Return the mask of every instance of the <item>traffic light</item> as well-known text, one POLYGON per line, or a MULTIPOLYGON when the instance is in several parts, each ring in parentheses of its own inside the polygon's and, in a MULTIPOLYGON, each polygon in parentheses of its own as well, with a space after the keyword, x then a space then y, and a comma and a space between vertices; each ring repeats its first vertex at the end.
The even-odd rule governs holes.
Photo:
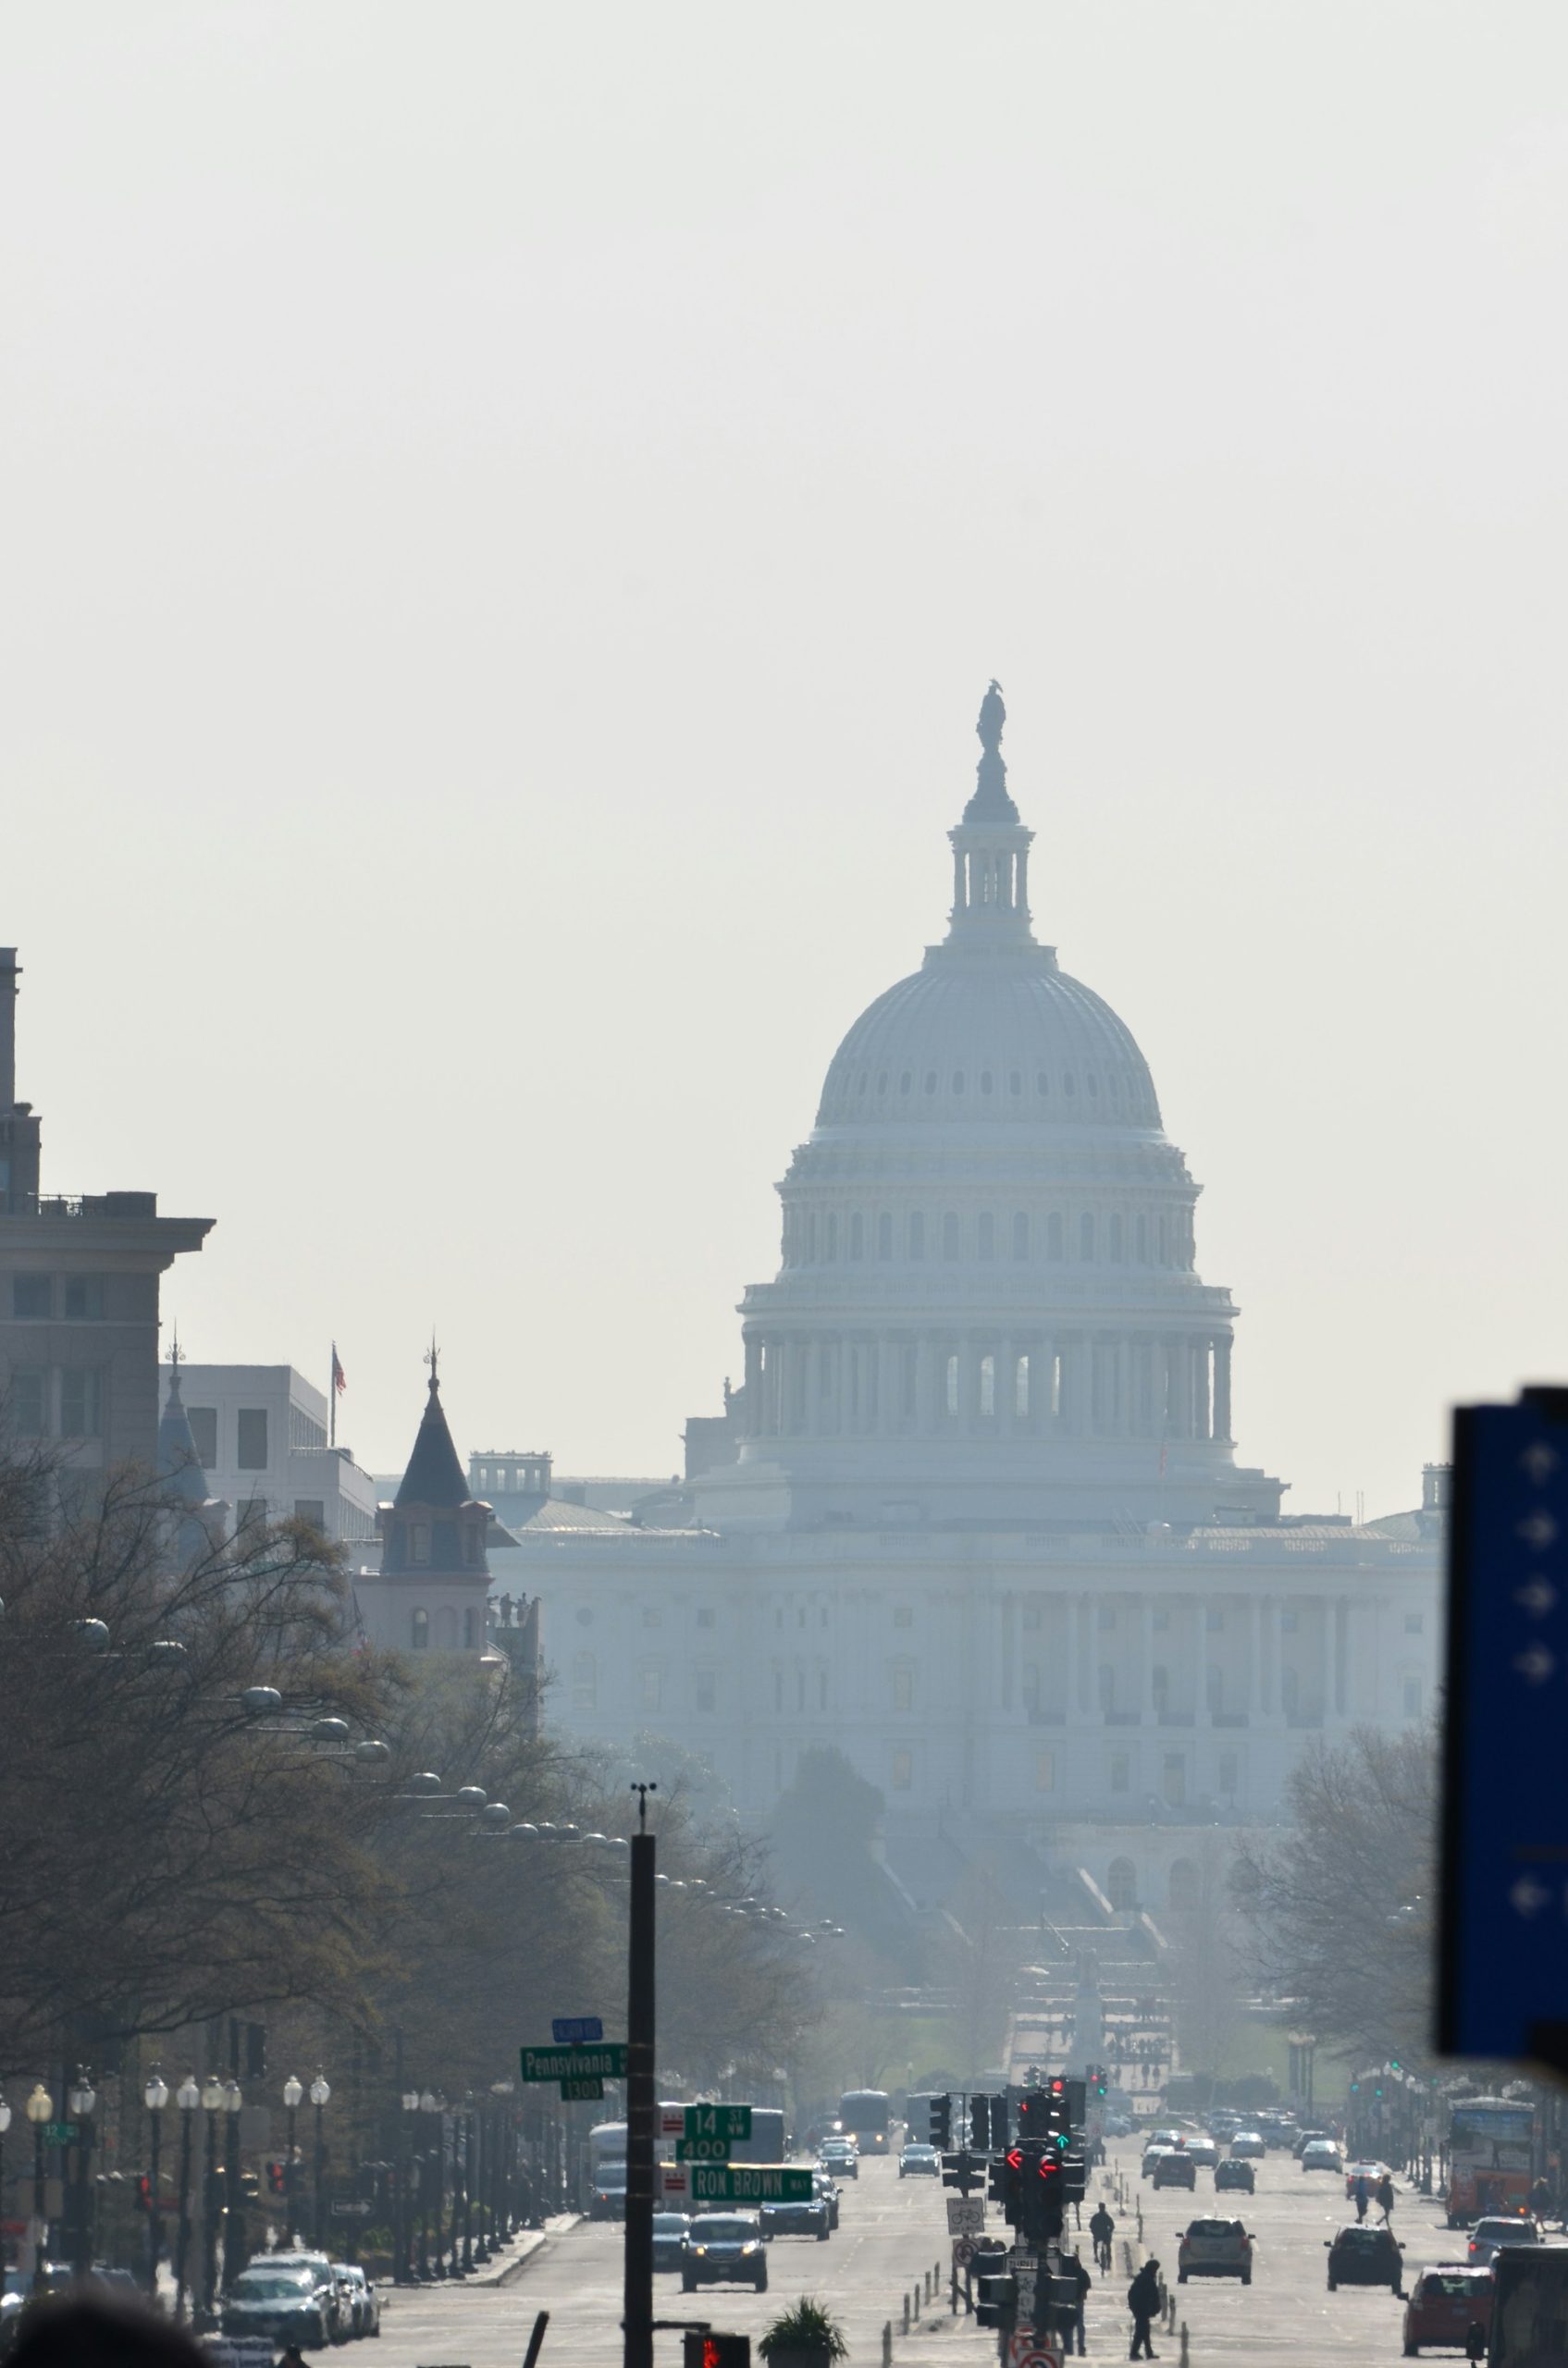
POLYGON ((977 2152, 989 2153, 992 2148, 991 2117, 992 2100, 987 2095, 978 2095, 971 2098, 969 2107, 970 2143, 977 2152))
POLYGON ((268 2162, 265 2167, 268 2194, 282 2198, 287 2190, 287 2177, 284 2163, 276 2160, 268 2162))
POLYGON ((1006 2221, 1012 2226, 1018 2226, 1021 2216, 1021 2195, 1024 2158, 1022 2148, 1012 2148, 1005 2155, 1001 2167, 1003 2177, 1001 2193, 1006 2221))
POLYGON ((1012 2327, 1017 2322, 1019 2300, 1019 2281, 1015 2275, 982 2276, 978 2282, 978 2300, 975 2315, 979 2325, 994 2327, 1012 2327))
POLYGON ((1063 2157, 1054 2141, 1023 2150, 1020 2166, 1020 2227, 1026 2241, 1039 2245, 1061 2235, 1066 2189, 1063 2157))
POLYGON ((1106 2096, 1108 2084, 1105 2066, 1094 2066, 1092 2075, 1093 2092, 1096 2099, 1102 2100, 1106 2096))
MULTIPOLYGON (((989 2201, 999 2203, 1006 2203, 1009 2191, 1008 2181, 1012 2175, 1007 2157, 1000 2156, 990 2160, 987 2193, 989 2201)), ((1011 2218, 1011 2214, 1006 2214, 1006 2217, 1011 2218)))
POLYGON ((689 2328, 683 2335, 683 2368, 750 2368, 750 2338, 744 2334, 726 2334, 689 2328))
POLYGON ((931 2098, 929 2108, 930 2119, 930 2142, 941 2151, 950 2149, 952 2142, 952 2099, 950 2094, 945 2093, 931 2098))
POLYGON ((152 2206, 152 2183, 149 2175, 139 2175, 136 2184, 137 2210, 150 2213, 152 2206))

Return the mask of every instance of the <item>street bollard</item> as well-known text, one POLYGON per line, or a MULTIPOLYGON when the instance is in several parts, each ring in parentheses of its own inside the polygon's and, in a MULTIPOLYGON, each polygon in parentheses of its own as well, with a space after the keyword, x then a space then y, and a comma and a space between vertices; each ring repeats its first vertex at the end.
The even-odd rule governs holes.
POLYGON ((903 2296, 902 2315, 902 2333, 907 2336, 909 2331, 910 2319, 909 2300, 907 2293, 903 2296))
POLYGON ((1189 2359, 1189 2331, 1187 2324, 1182 2321, 1179 2331, 1179 2355, 1180 2368, 1188 2368, 1189 2359))

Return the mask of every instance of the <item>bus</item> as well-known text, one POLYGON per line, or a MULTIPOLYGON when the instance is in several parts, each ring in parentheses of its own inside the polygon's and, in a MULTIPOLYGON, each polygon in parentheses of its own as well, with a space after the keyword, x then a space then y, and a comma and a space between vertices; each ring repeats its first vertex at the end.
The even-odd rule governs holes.
POLYGON ((621 2121, 594 2126, 588 2132, 589 2182, 589 2217, 595 2219, 624 2219, 627 2184, 627 2124, 621 2121))
POLYGON ((1451 2110, 1449 2136, 1450 2177, 1446 2205, 1449 2227, 1463 2226, 1480 2216, 1527 2209, 1532 2177, 1533 2107, 1527 2103, 1491 2097, 1455 2100, 1451 2110))
POLYGON ((866 2089, 844 2092, 839 2101, 838 2116, 843 2132, 855 2138, 862 2153, 886 2154, 889 2151, 890 2100, 887 2091, 866 2089))

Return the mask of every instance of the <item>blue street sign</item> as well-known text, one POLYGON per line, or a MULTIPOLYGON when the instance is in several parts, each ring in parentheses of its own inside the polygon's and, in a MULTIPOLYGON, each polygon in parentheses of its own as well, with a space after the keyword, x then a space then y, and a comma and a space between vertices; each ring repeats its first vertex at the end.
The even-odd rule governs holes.
POLYGON ((1456 1410, 1450 1571, 1438 2046, 1448 2054, 1562 2062, 1568 2041, 1568 1390, 1526 1390, 1515 1406, 1486 1405, 1456 1410))
POLYGON ((556 2018, 552 2020, 552 2038, 558 2045, 577 2044, 601 2041, 603 2038, 602 2019, 596 2016, 572 2018, 556 2018))

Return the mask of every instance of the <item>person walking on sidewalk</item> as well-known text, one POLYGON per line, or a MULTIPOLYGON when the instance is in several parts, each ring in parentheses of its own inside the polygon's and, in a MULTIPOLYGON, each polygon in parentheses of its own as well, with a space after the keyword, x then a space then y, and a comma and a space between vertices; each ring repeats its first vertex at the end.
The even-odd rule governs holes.
POLYGON ((1136 2274, 1128 2289, 1128 2303, 1133 2318, 1133 2334, 1129 2356, 1130 2360, 1157 2358, 1152 2348, 1151 2326, 1159 2311, 1161 2302, 1158 2260, 1152 2256, 1136 2274))
POLYGON ((1395 2193, 1391 2175, 1385 2170, 1374 2192, 1382 2214, 1382 2222, 1385 2226, 1391 2226, 1391 2217, 1395 2202, 1395 2193))
POLYGON ((1075 2335, 1077 2352, 1080 2356, 1086 2353, 1085 2322, 1085 2304, 1093 2281, 1080 2256, 1075 2253, 1067 2257, 1062 2263, 1062 2275, 1072 2279, 1076 2287, 1073 2329, 1064 2337, 1064 2356, 1071 2351, 1075 2335))

